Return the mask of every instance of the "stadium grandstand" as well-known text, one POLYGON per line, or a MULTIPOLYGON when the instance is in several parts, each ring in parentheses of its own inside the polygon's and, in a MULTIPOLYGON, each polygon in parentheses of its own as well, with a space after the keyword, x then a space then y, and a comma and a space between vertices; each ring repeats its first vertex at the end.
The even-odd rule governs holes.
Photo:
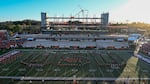
POLYGON ((12 37, 10 37, 7 30, 0 30, 0 49, 7 49, 15 47, 17 47, 23 44, 23 40, 12 37))
POLYGON ((142 46, 140 48, 140 52, 141 52, 146 55, 150 57, 150 42, 149 42, 142 44, 142 46))
POLYGON ((5 48, 9 48, 10 46, 10 44, 8 38, 9 38, 7 30, 0 30, 0 48, 4 49, 5 48))

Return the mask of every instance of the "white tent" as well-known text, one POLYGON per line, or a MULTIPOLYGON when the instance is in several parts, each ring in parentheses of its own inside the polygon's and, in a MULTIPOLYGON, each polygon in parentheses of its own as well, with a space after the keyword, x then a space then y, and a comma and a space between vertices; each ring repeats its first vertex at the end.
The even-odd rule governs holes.
POLYGON ((128 41, 136 41, 138 39, 135 37, 128 37, 128 41))

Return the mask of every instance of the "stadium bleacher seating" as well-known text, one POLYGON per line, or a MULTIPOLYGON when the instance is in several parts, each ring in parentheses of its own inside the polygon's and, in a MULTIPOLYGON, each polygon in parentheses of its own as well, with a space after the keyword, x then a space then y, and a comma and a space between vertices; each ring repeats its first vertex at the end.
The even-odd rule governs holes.
POLYGON ((146 55, 149 55, 150 49, 150 43, 146 43, 142 45, 140 49, 140 53, 141 52, 146 55))

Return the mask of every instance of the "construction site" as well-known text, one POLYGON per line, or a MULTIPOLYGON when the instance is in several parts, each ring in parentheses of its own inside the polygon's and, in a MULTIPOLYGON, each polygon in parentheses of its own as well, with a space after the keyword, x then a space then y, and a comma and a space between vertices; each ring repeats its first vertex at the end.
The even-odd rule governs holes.
POLYGON ((109 26, 109 13, 103 13, 98 17, 90 17, 86 16, 85 12, 86 11, 82 10, 78 13, 83 15, 78 15, 67 17, 64 16, 60 17, 49 17, 46 12, 41 12, 41 33, 37 34, 17 34, 12 37, 9 36, 7 30, 1 30, 0 33, 0 47, 3 51, 3 49, 9 49, 11 50, 1 55, 0 56, 0 79, 3 79, 0 83, 5 84, 50 84, 139 84, 148 84, 150 80, 149 69, 149 48, 149 44, 145 44, 142 48, 140 42, 142 38, 143 40, 144 35, 138 34, 128 34, 128 26, 109 26), (123 29, 123 33, 109 33, 110 30, 113 30, 113 28, 118 28, 123 29), (143 56, 137 51, 144 52, 144 56, 143 56))
POLYGON ((109 20, 109 13, 103 13, 98 16, 93 15, 92 17, 88 15, 88 10, 87 10, 80 8, 81 9, 77 14, 69 16, 48 16, 46 12, 41 12, 41 28, 45 29, 56 30, 86 30, 90 29, 88 30, 93 30, 102 28, 106 28, 108 26, 109 20))

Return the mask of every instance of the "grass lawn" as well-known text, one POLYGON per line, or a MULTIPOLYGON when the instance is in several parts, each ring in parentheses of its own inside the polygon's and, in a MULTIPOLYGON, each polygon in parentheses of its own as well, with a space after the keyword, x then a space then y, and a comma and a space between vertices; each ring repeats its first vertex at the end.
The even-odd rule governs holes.
MULTIPOLYGON (((133 56, 132 57, 133 53, 131 51, 127 50, 63 50, 40 50, 37 49, 33 50, 21 50, 20 49, 21 53, 16 60, 14 60, 10 63, 4 64, 0 63, 0 75, 3 76, 21 76, 46 77, 71 77, 76 74, 76 77, 108 77, 125 78, 123 77, 137 78, 144 77, 149 78, 150 76, 150 71, 149 64, 146 63, 133 56)), ((20 81, 22 82, 16 82, 14 83, 23 84, 27 84, 30 82, 24 82, 20 81)), ((58 82, 58 84, 63 84, 65 83, 59 83, 63 81, 58 82)), ((0 81, 0 82, 4 82, 2 81, 0 81)), ((37 84, 39 83, 34 83, 37 84)))
POLYGON ((10 51, 10 49, 0 49, 0 55, 4 54, 5 53, 10 51))

